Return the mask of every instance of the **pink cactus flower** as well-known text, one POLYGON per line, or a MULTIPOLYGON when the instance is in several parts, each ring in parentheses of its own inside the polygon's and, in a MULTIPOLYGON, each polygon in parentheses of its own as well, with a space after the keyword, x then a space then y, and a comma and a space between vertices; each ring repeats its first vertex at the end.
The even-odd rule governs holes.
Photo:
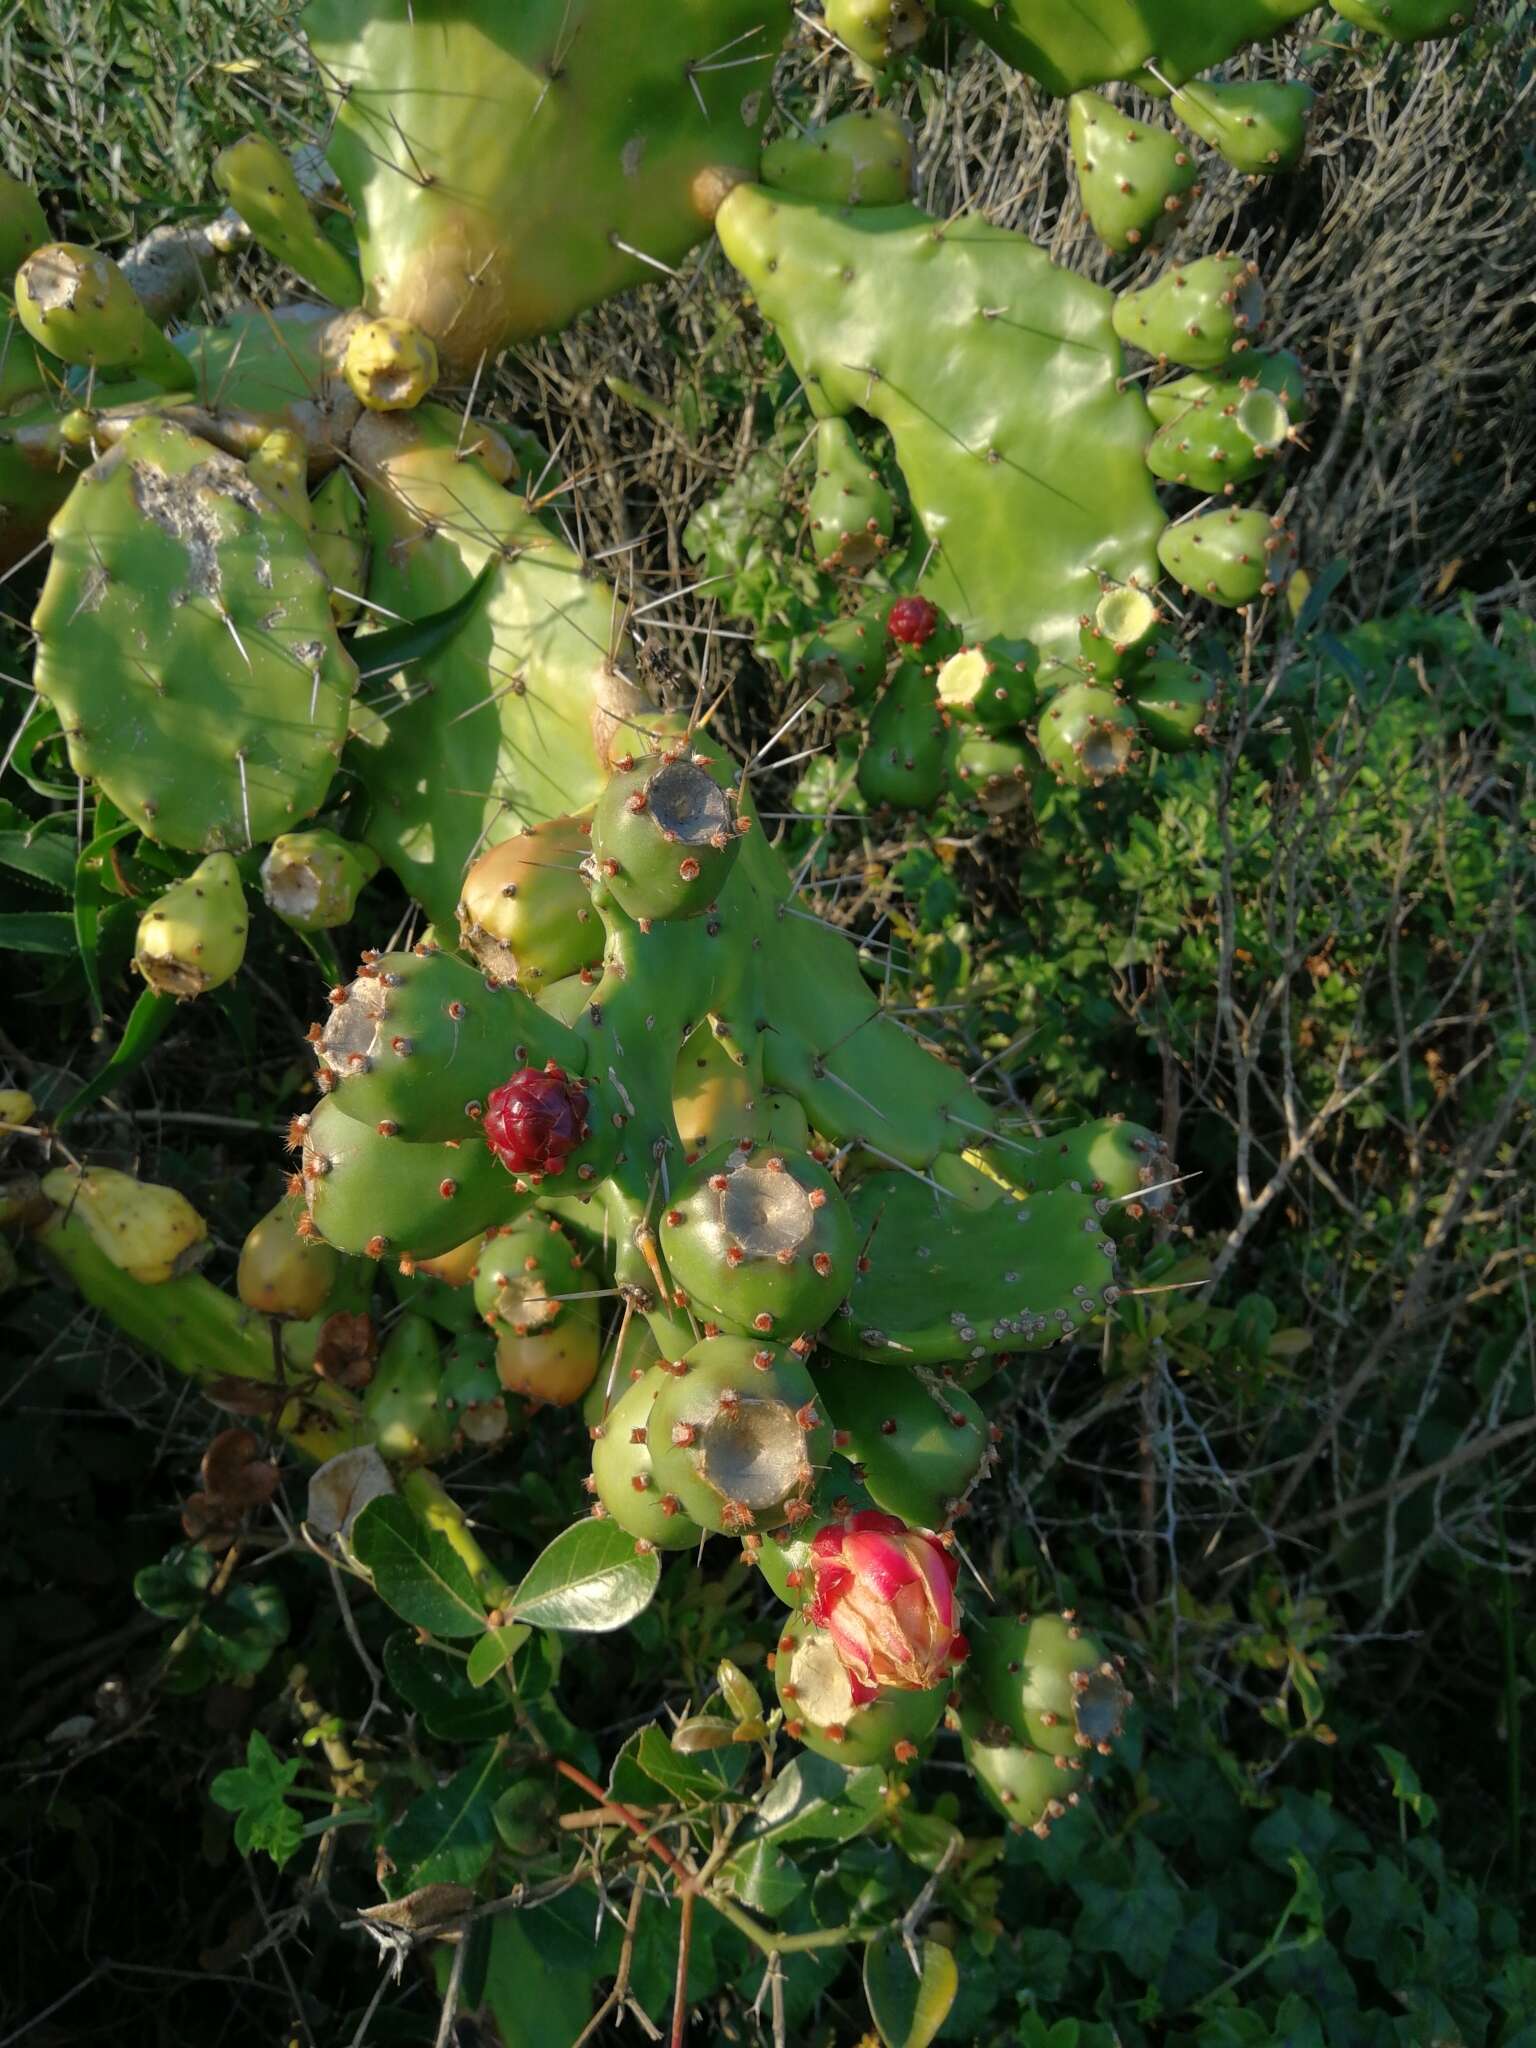
POLYGON ((482 1121, 486 1142, 507 1171, 533 1179, 562 1172, 569 1154, 589 1135, 586 1089, 551 1060, 542 1071, 529 1067, 518 1069, 505 1084, 490 1091, 482 1121))
POLYGON ((884 1687, 926 1691, 941 1683, 968 1652, 967 1640, 958 1632, 957 1563, 936 1537, 910 1529, 895 1516, 864 1509, 820 1530, 810 1545, 815 1588, 809 1611, 814 1622, 829 1632, 849 1679, 855 1704, 867 1703, 884 1687))

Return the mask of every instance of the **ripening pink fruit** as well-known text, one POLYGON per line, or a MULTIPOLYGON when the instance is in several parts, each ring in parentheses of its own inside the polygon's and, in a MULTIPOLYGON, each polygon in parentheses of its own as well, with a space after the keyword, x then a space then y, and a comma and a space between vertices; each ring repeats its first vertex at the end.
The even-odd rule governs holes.
POLYGON ((898 599, 891 605, 886 619, 887 631, 892 639, 914 648, 921 648, 932 636, 939 626, 939 612, 928 599, 918 596, 907 596, 898 599))
POLYGON ((815 1588, 810 1607, 811 1619, 830 1634, 858 1705, 871 1700, 884 1687, 927 1691, 944 1681, 953 1665, 964 1660, 970 1646, 958 1631, 957 1562, 935 1537, 908 1528, 897 1517, 864 1509, 820 1530, 810 1545, 815 1588))
POLYGON ((569 1155, 590 1134, 587 1119, 588 1097, 583 1087, 552 1060, 542 1071, 528 1066, 515 1072, 506 1083, 490 1092, 482 1122, 486 1141, 503 1166, 513 1174, 536 1176, 559 1174, 569 1155))

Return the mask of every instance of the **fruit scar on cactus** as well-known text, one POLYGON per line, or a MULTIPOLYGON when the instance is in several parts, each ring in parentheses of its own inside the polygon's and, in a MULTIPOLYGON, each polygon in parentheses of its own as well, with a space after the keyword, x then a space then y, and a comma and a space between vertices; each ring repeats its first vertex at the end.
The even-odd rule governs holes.
POLYGON ((944 1682, 953 1669, 965 1660, 969 1646, 959 1627, 958 1564, 951 1551, 931 1535, 910 1529, 894 1516, 867 1509, 820 1530, 809 1547, 815 1587, 807 1609, 811 1620, 830 1635, 848 1679, 855 1704, 866 1704, 886 1688, 925 1692, 944 1682))

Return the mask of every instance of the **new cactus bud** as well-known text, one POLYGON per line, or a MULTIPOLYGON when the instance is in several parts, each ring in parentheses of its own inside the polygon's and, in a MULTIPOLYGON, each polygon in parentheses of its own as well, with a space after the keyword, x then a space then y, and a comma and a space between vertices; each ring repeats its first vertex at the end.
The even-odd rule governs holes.
POLYGON ((1084 683, 1067 685, 1048 701, 1038 720, 1037 743, 1043 761, 1059 780, 1070 785, 1091 787, 1126 771, 1135 750, 1137 727, 1134 712, 1110 691, 1084 683))
POLYGON ((921 0, 828 0, 823 10, 827 28, 854 56, 877 68, 918 46, 928 31, 930 17, 921 0))
POLYGON ((1122 340, 1152 355, 1198 370, 1214 370, 1250 347, 1263 328, 1264 301, 1257 266, 1238 256, 1222 255, 1170 266, 1145 288, 1120 295, 1113 307, 1113 326, 1122 340))
POLYGON ((518 1336, 541 1332, 561 1318, 567 1297, 591 1291, 592 1281, 584 1275, 580 1254, 554 1218, 535 1212, 485 1240, 474 1276, 474 1304, 485 1322, 499 1332, 504 1329, 518 1336))
POLYGON ((1158 122, 1135 119, 1096 93, 1084 91, 1072 95, 1068 107, 1070 143, 1084 208, 1095 231, 1113 249, 1120 252, 1163 241, 1182 217, 1199 173, 1195 160, 1177 137, 1158 122))
POLYGON ((655 1480, 647 1437, 648 1419, 657 1394, 672 1383, 668 1369, 660 1364, 651 1366, 638 1380, 624 1382, 618 1398, 593 1428, 592 1473, 597 1498, 610 1518, 632 1535, 661 1549, 688 1549, 700 1543, 703 1532, 678 1501, 655 1480))
POLYGON ((1118 1665, 1101 1643, 1077 1624, 1075 1615, 1048 1612, 1032 1616, 990 1619, 975 1630, 973 1657, 967 1671, 967 1693, 1015 1739, 1054 1755, 1107 1751, 1122 1732, 1130 1698, 1118 1665))
POLYGON ((389 1332, 362 1400, 380 1454, 394 1464, 430 1463, 445 1454, 453 1443, 454 1419, 441 1400, 442 1366, 438 1334, 428 1319, 408 1313, 399 1317, 389 1332))
POLYGON ((878 107, 839 115, 820 126, 779 138, 763 152, 760 176, 763 184, 836 205, 888 206, 910 199, 914 175, 914 154, 910 128, 892 109, 878 107))
POLYGON ((1328 0, 1334 12, 1352 24, 1397 42, 1414 42, 1458 33, 1472 16, 1472 0, 1328 0))
POLYGON ((22 325, 34 341, 63 361, 103 371, 129 371, 170 391, 190 390, 196 383, 193 367, 152 322, 118 266, 102 252, 71 244, 53 243, 38 248, 22 262, 15 275, 14 304, 22 325))
POLYGON ((261 866, 263 893, 268 907, 291 928, 308 932, 334 928, 352 919, 360 891, 378 871, 378 857, 362 842, 349 841, 326 829, 301 833, 279 835, 273 842, 261 866))
POLYGON ((439 1397, 457 1436, 467 1443, 489 1448, 502 1441, 509 1428, 508 1404, 504 1394, 497 1344, 484 1330, 461 1333, 452 1340, 443 1358, 439 1397))
POLYGON ((943 789, 948 735, 937 697, 934 677, 919 661, 907 659, 897 665, 871 712, 857 768, 857 787, 867 803, 921 809, 931 806, 943 789))
POLYGON ((1217 150, 1228 163, 1251 176, 1293 171, 1299 164, 1306 146, 1309 117, 1316 95, 1305 83, 1245 80, 1224 82, 1194 80, 1173 92, 1170 107, 1184 124, 1217 150))
POLYGON ((580 865, 590 849, 590 829, 569 817, 554 817, 486 849, 465 873, 457 914, 462 944, 492 981, 515 981, 535 996, 547 983, 598 964, 605 939, 600 919, 593 912, 580 865))
POLYGON ((989 732, 1001 732, 1018 725, 1034 711, 1038 700, 1035 653, 1029 642, 999 638, 980 645, 963 648, 939 666, 936 678, 938 701, 945 710, 989 732))
POLYGON ((332 614, 338 624, 347 623, 357 615, 366 580, 368 551, 366 511, 356 485, 343 465, 337 465, 316 489, 310 504, 310 548, 329 585, 332 614))
POLYGON ((801 670, 806 684, 826 705, 845 703, 864 704, 872 698, 886 671, 887 647, 882 619, 872 611, 837 620, 824 627, 807 646, 801 670))
POLYGON ((817 1329, 830 1316, 852 1282, 857 1248, 853 1226, 839 1186, 809 1154, 745 1142, 728 1144, 705 1156, 674 1188, 659 1230, 661 1252, 672 1278, 696 1309, 736 1329, 774 1335, 784 1342, 817 1329))
POLYGON ((943 1684, 968 1654, 968 1641, 960 1631, 957 1557, 933 1536, 910 1528, 894 1515, 867 1509, 824 1527, 810 1546, 814 1585, 808 1605, 809 1618, 830 1637, 847 1677, 854 1704, 865 1705, 886 1689, 925 1692, 943 1684))
POLYGON ((774 1657, 774 1677, 788 1735, 817 1754, 850 1768, 873 1764, 900 1765, 914 1761, 929 1742, 942 1719, 951 1684, 947 1676, 925 1692, 899 1686, 882 1686, 857 1699, 851 1676, 830 1633, 801 1616, 792 1616, 785 1622, 774 1657))
POLYGON ((483 1120, 486 1144, 507 1172, 535 1180, 562 1174, 571 1155, 590 1136, 588 1092, 582 1085, 552 1060, 544 1068, 522 1067, 487 1096, 483 1120))
POLYGON ((1223 607, 1240 607, 1262 596, 1273 595, 1285 585, 1296 566, 1295 539, 1279 520, 1256 508, 1233 508, 1198 516, 1168 527, 1158 542, 1158 554, 1164 565, 1186 591, 1196 593, 1223 607))
POLYGON ((1067 1131, 1057 1131, 1036 1142, 1035 1154, 1021 1178, 1031 1190, 1046 1191, 1074 1185, 1084 1192, 1112 1204, 1105 1219, 1110 1233, 1121 1236, 1146 1217, 1166 1217, 1178 1206, 1178 1170, 1162 1138, 1145 1127, 1122 1118, 1105 1117, 1067 1131))
POLYGON ((1014 1828, 1029 1831, 1044 1839, 1080 1798, 1089 1781, 1081 1758, 1073 1754, 1050 1752, 1010 1738, 1004 1729, 975 1708, 964 1708, 960 1717, 963 1751, 966 1762, 985 1795, 1014 1828))
POLYGON ((269 500, 308 532, 311 524, 312 510, 308 492, 308 447, 302 435, 289 427, 279 427, 267 433, 246 461, 247 475, 269 500))
POLYGON ((8 290, 17 269, 26 257, 48 241, 48 227, 39 199, 32 188, 6 172, 0 170, 0 288, 8 290))
POLYGON ((647 1417, 647 1439, 655 1480, 703 1528, 740 1534, 805 1518, 816 1473, 830 1454, 831 1434, 816 1405, 816 1391, 807 1370, 794 1353, 760 1338, 718 1337, 701 1341, 675 1362, 647 1417))
POLYGON ((189 1001, 233 979, 244 959, 248 930, 248 913, 234 856, 226 852, 209 855, 186 879, 171 886, 144 915, 138 927, 134 959, 139 972, 155 993, 189 1001))
POLYGON ((42 1177, 40 1194, 86 1228, 97 1247, 117 1268, 142 1285, 160 1285, 193 1271, 211 1250, 206 1222, 177 1190, 104 1167, 58 1168, 42 1177))
POLYGON ((722 783, 699 755, 680 749, 654 754, 630 768, 616 771, 599 799, 592 821, 591 851, 604 885, 628 915, 637 919, 687 918, 701 914, 717 899, 737 858, 742 820, 737 793, 722 783))
POLYGON ((254 132, 221 151, 212 164, 213 180, 249 226, 256 240, 333 304, 343 307, 355 306, 362 297, 361 280, 354 265, 319 229, 286 155, 265 138, 254 132))
POLYGON ((816 430, 816 473, 807 508, 813 552, 825 568, 857 573, 871 566, 887 550, 894 528, 894 503, 876 471, 872 469, 845 421, 839 417, 820 420, 816 430))
POLYGON ((1171 659, 1152 662, 1130 682, 1130 691, 1139 727, 1151 745, 1165 752, 1183 752, 1209 736, 1220 705, 1215 681, 1188 663, 1171 659))
POLYGON ((343 366, 346 382, 361 404, 372 412, 408 411, 419 405, 435 385, 438 375, 438 354, 432 338, 405 320, 381 318, 360 322, 348 336, 343 366))
POLYGON ((915 650, 923 648, 940 628, 941 614, 930 600, 920 596, 906 596, 894 600, 886 615, 886 629, 891 639, 899 644, 915 650))
POLYGON ((968 798, 990 817, 1006 816, 1027 801, 1030 776, 1036 760, 1030 749, 1008 738, 973 733, 963 738, 954 755, 954 775, 968 798))
POLYGON ((306 1212, 301 1198, 285 1195, 247 1234, 238 1260, 236 1287, 240 1300, 256 1313, 301 1321, 319 1315, 330 1299, 340 1266, 340 1257, 332 1247, 315 1237, 301 1235, 297 1225, 306 1212))

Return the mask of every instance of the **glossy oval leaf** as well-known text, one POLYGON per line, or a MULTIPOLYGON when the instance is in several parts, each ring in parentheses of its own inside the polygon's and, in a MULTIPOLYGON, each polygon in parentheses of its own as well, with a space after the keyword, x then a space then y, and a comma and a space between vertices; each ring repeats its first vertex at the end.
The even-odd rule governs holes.
POLYGON ((952 1952, 932 1939, 914 1943, 921 1970, 915 1972, 912 1959, 898 1936, 886 1936, 869 1943, 865 1951, 864 1988, 872 2019, 885 2048, 928 2048, 948 2014, 958 1990, 958 1968, 952 1952))
POLYGON ((403 1499, 388 1495, 371 1501, 359 1514, 352 1533, 352 1553, 371 1574, 381 1599, 406 1621, 439 1637, 480 1635, 486 1628, 486 1612, 468 1569, 442 1534, 422 1526, 403 1499))
POLYGON ((384 1648, 384 1668, 393 1688, 421 1718, 429 1734, 447 1741, 465 1743, 485 1740, 514 1729, 518 1721, 516 1704, 500 1689, 478 1690, 471 1685, 463 1658, 419 1641, 413 1633, 403 1630, 390 1637, 384 1648))
POLYGON ((503 1611, 536 1627, 579 1632, 608 1632, 626 1625, 650 1603, 659 1580, 660 1566, 655 1553, 636 1554, 634 1539, 608 1521, 584 1521, 562 1531, 537 1559, 503 1611))

